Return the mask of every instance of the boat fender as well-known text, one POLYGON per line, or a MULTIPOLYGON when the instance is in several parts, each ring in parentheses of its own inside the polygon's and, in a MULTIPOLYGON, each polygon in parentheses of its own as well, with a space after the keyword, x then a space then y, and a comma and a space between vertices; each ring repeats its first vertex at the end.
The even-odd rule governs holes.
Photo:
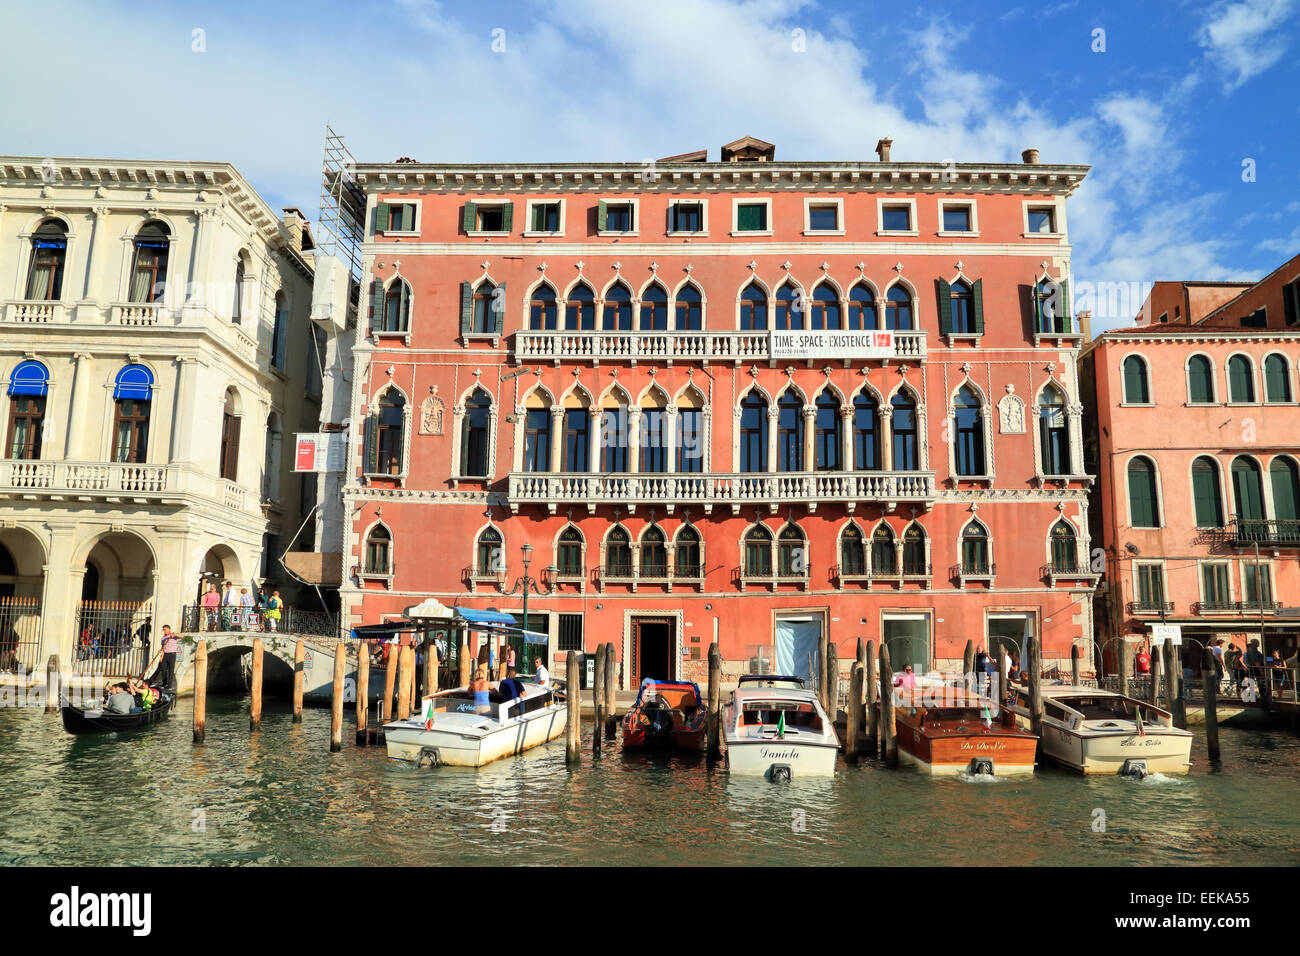
POLYGON ((790 782, 792 778, 792 770, 789 764, 773 764, 769 771, 769 777, 772 782, 790 782))
POLYGON ((1149 773, 1146 760, 1142 759, 1129 758, 1124 761, 1120 771, 1120 776, 1129 776, 1141 779, 1145 778, 1149 773))
POLYGON ((418 768, 430 768, 438 766, 440 762, 440 757, 437 749, 430 747, 422 747, 415 760, 415 766, 418 768))
POLYGON ((972 758, 968 767, 968 773, 972 775, 985 775, 994 776, 994 771, 993 761, 988 758, 978 758, 972 758))

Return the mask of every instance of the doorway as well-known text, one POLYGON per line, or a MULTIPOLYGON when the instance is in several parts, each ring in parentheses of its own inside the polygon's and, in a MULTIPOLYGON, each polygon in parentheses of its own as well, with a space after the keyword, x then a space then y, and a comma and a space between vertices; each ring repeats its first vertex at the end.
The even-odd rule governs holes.
POLYGON ((930 615, 926 613, 883 613, 882 618, 882 641, 889 649, 891 669, 896 674, 902 671, 906 665, 911 664, 914 673, 921 674, 929 669, 931 659, 930 646, 930 615))
POLYGON ((986 648, 989 655, 1000 661, 1000 653, 1004 647, 1009 655, 1014 654, 1024 667, 1024 650, 1026 639, 1034 634, 1034 615, 1030 613, 997 613, 988 615, 986 648))
POLYGON ((676 669, 674 665, 675 639, 673 618, 647 618, 633 617, 632 622, 632 642, 637 686, 647 678, 663 681, 676 680, 676 669))
POLYGON ((775 636, 774 671, 777 675, 798 677, 813 683, 820 670, 820 656, 821 618, 781 617, 775 621, 775 636))

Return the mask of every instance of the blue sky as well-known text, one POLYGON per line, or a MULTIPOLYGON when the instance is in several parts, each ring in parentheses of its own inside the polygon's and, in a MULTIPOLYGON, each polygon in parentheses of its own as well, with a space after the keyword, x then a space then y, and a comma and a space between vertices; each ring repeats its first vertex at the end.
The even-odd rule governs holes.
MULTIPOLYGON (((363 162, 408 155, 423 161, 641 160, 707 147, 713 159, 722 143, 748 133, 776 143, 778 159, 872 159, 876 139, 891 135, 895 160, 1017 161, 1021 148, 1037 146, 1044 162, 1083 162, 1095 167, 1069 207, 1075 283, 1259 277, 1300 249, 1300 0, 1223 0, 1216 2, 927 3, 671 0, 437 4, 434 0, 189 4, 45 1, 36 19, 31 4, 6 1, 0 72, 7 103, 0 113, 0 153, 232 161, 272 205, 292 204, 315 216, 324 124, 329 121, 363 162), (1254 160, 1255 182, 1243 182, 1244 161, 1254 160)), ((1100 327, 1127 324, 1127 315, 1100 317, 1100 327)))

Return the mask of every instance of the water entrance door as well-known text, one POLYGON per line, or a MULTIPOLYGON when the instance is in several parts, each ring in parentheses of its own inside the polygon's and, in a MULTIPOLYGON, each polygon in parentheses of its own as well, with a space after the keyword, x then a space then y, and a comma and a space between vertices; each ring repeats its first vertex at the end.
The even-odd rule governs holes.
POLYGON ((776 634, 774 664, 774 672, 779 675, 802 677, 807 681, 815 679, 819 666, 819 649, 821 630, 821 620, 801 618, 778 618, 776 622, 776 634))

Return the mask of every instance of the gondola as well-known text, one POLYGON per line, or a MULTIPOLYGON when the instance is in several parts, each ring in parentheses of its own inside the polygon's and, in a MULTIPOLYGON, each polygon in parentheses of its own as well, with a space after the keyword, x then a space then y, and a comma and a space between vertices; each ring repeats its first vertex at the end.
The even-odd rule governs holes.
POLYGON ((162 691, 158 703, 148 710, 136 709, 127 714, 116 714, 105 711, 98 705, 93 709, 78 708, 64 702, 61 710, 64 729, 70 734, 81 735, 112 733, 139 729, 159 723, 167 718, 175 700, 174 695, 162 691))

